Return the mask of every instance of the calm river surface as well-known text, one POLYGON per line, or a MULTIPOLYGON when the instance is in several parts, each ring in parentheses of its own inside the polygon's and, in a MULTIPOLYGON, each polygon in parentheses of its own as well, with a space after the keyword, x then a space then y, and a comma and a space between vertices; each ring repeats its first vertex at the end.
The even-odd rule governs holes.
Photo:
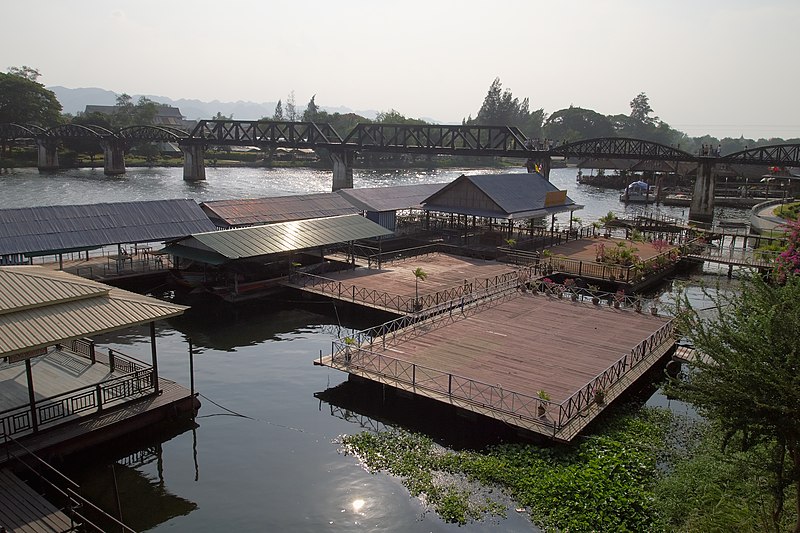
MULTIPOLYGON (((355 458, 340 453, 338 436, 397 425, 430 431, 445 446, 477 446, 494 441, 493 435, 480 435, 481 426, 453 417, 426 423, 432 412, 426 404, 424 417, 413 400, 382 400, 380 394, 350 386, 344 373, 311 365, 320 352, 329 353, 333 338, 383 319, 368 315, 360 316, 329 303, 306 302, 272 299, 241 307, 201 306, 192 308, 184 316, 157 325, 160 374, 189 387, 188 337, 195 345, 195 380, 202 404, 194 430, 190 426, 166 435, 129 440, 116 448, 95 452, 65 467, 84 488, 84 492, 116 514, 115 481, 123 520, 137 530, 203 532, 338 531, 536 531, 526 516, 516 513, 512 501, 506 519, 490 519, 460 527, 442 522, 395 479, 384 474, 369 474, 355 458)), ((3 208, 189 197, 198 201, 330 191, 330 172, 302 169, 283 170, 208 168, 206 182, 184 183, 180 168, 131 169, 122 177, 105 177, 101 169, 40 173, 34 169, 18 169, 0 176, 0 196, 3 208)), ((550 180, 586 209, 575 213, 588 223, 612 210, 618 213, 642 208, 622 206, 616 192, 577 184, 575 169, 554 169, 550 180)), ((486 173, 498 170, 451 169, 432 171, 355 171, 354 187, 365 187, 450 181, 464 173, 486 173)), ((99 343, 147 360, 149 356, 149 334, 144 328, 98 339, 99 343)), ((717 215, 727 218, 744 218, 744 211, 728 210, 717 215)), ((685 208, 667 208, 664 213, 685 218, 685 208)), ((657 393, 649 402, 666 406, 668 401, 657 393)))

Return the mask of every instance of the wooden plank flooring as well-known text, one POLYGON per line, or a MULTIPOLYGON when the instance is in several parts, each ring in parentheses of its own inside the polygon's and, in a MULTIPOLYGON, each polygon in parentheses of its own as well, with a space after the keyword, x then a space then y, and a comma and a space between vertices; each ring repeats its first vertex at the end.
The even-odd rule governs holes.
POLYGON ((387 354, 420 365, 534 396, 541 390, 548 392, 553 402, 560 403, 597 376, 661 327, 670 319, 605 307, 596 307, 590 304, 550 298, 539 294, 525 294, 494 307, 490 307, 455 323, 406 341, 387 354))
POLYGON ((0 469, 0 526, 4 526, 9 533, 42 533, 63 532, 72 531, 71 523, 67 515, 60 511, 7 469, 0 469))
MULTIPOLYGON (((372 269, 360 268, 353 270, 325 273, 324 278, 339 282, 348 287, 354 285, 359 289, 378 292, 407 299, 415 298, 418 286, 419 297, 458 287, 462 287, 466 284, 485 285, 486 280, 493 280, 497 277, 514 272, 520 268, 502 262, 469 258, 438 253, 433 253, 399 260, 384 264, 381 269, 372 269), (426 280, 417 282, 413 272, 416 268, 422 268, 427 274, 426 280)), ((357 304, 384 309, 381 305, 363 302, 356 299, 357 304)), ((351 291, 347 291, 339 300, 352 301, 351 291)), ((311 292, 319 292, 310 287, 291 286, 311 292)), ((327 296, 337 298, 337 294, 321 293, 327 296)), ((388 311, 397 312, 396 309, 387 308, 388 311)))

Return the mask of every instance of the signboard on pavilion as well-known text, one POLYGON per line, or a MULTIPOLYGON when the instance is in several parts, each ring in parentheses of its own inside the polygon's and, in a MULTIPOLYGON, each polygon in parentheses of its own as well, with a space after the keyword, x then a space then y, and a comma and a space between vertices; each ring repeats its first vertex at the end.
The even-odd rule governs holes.
POLYGON ((549 207, 562 205, 566 202, 567 194, 567 190, 559 190, 555 191, 550 191, 546 192, 545 198, 544 207, 549 207))

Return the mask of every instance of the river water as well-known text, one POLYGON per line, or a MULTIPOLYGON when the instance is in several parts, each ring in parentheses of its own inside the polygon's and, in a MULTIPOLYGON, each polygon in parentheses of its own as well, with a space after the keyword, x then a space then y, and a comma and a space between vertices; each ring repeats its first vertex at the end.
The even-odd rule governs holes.
MULTIPOLYGON (((446 447, 480 446, 507 436, 416 400, 382 397, 379 390, 349 385, 346 374, 311 364, 321 351, 328 354, 333 338, 385 319, 343 308, 331 303, 313 303, 299 299, 269 299, 238 308, 204 305, 194 307, 181 317, 157 325, 160 374, 189 387, 188 338, 195 346, 195 385, 203 404, 194 428, 190 426, 166 434, 144 435, 69 461, 63 468, 82 485, 84 493, 137 530, 209 532, 306 531, 406 531, 411 532, 536 531, 526 516, 515 512, 511 501, 506 519, 494 518, 460 527, 443 522, 390 475, 368 473, 355 458, 340 453, 338 436, 397 425, 425 431, 446 447)), ((123 177, 107 177, 99 170, 84 169, 42 174, 34 169, 18 169, 0 176, 0 196, 9 207, 193 197, 197 201, 330 191, 330 172, 302 169, 208 168, 206 182, 183 182, 181 168, 130 169, 123 177)), ((643 209, 619 204, 618 192, 577 184, 575 169, 553 169, 550 180, 586 208, 576 213, 587 223, 612 210, 618 213, 643 209)), ((485 173, 497 170, 450 169, 431 171, 355 171, 354 187, 447 182, 464 173, 485 173)), ((149 333, 144 327, 96 339, 101 344, 147 360, 149 356, 149 333)), ((686 411, 690 409, 656 394, 649 403, 686 411)), ((745 212, 730 209, 716 213, 721 218, 745 218, 745 212)), ((665 208, 664 214, 686 218, 685 208, 665 208)), ((713 271, 698 278, 715 279, 713 271)), ((703 299, 695 287, 694 298, 703 299)))

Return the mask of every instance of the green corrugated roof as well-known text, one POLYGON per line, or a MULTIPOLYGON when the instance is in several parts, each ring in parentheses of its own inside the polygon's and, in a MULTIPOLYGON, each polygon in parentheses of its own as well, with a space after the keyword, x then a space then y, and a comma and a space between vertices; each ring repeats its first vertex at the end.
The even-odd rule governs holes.
POLYGON ((290 251, 306 249, 358 240, 391 235, 391 231, 359 215, 343 215, 249 227, 195 234, 178 242, 182 247, 214 252, 230 260, 252 257, 290 251))

